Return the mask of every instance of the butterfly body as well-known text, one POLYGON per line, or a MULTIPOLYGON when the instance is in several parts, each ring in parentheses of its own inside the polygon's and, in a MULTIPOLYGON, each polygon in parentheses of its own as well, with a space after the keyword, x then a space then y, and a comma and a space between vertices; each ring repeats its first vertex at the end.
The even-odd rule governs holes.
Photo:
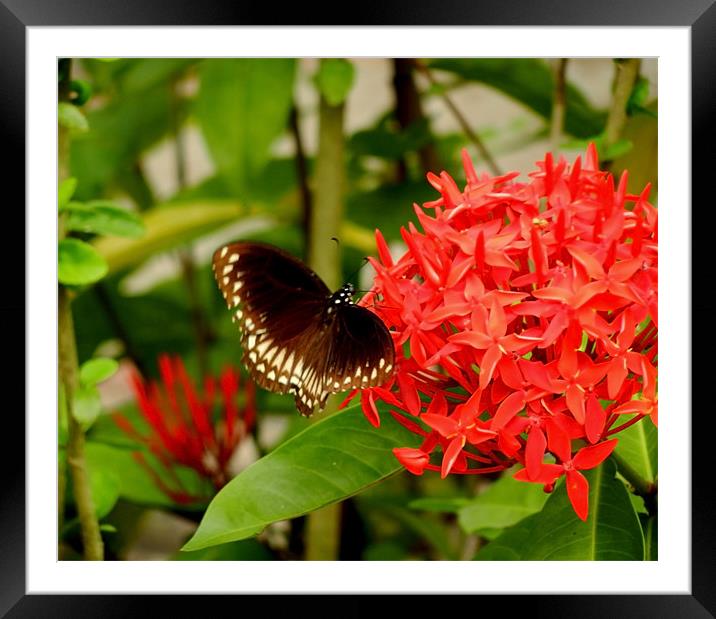
POLYGON ((218 286, 241 331, 242 361, 255 382, 269 391, 293 394, 300 413, 309 417, 316 407, 323 408, 330 394, 357 388, 366 388, 382 384, 390 377, 394 362, 394 345, 389 332, 378 316, 353 302, 354 287, 348 283, 333 293, 317 275, 300 261, 281 249, 259 242, 235 242, 220 248, 215 252, 212 266, 218 286))

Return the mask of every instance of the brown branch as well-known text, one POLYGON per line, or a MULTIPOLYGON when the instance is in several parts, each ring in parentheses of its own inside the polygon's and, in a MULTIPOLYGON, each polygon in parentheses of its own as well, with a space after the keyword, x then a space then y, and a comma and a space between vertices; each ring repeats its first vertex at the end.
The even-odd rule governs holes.
POLYGON ((612 100, 605 127, 603 145, 605 149, 617 142, 626 123, 627 117, 627 104, 639 75, 641 61, 638 57, 615 62, 616 72, 617 72, 612 100))
POLYGON ((552 109, 550 128, 550 141, 553 154, 558 153, 562 139, 566 110, 566 82, 565 78, 567 62, 566 58, 559 58, 554 61, 553 70, 553 86, 552 109))
MULTIPOLYGON (((394 58, 393 63, 394 69, 393 84, 396 101, 396 117, 402 130, 406 129, 415 123, 422 121, 425 117, 422 108, 419 93, 413 78, 413 71, 415 67, 415 60, 408 58, 394 58)), ((418 153, 420 160, 421 168, 425 171, 438 172, 441 168, 438 155, 433 143, 429 143, 419 149, 418 153)), ((401 158, 399 165, 399 181, 404 181, 407 176, 407 168, 405 160, 401 158)))

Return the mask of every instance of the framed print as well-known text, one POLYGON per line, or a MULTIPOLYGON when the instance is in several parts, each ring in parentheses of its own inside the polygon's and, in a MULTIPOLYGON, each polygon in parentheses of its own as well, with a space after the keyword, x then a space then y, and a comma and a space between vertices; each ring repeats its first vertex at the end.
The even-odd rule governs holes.
POLYGON ((174 603, 201 613, 201 594, 279 594, 289 605, 309 604, 306 594, 357 594, 364 607, 370 594, 480 594, 499 606, 508 594, 512 605, 590 616, 710 616, 716 605, 711 589, 713 522, 705 414, 692 414, 692 377, 708 371, 708 363, 691 362, 691 324, 707 324, 711 302, 691 303, 691 266, 708 263, 691 237, 691 221, 709 157, 696 149, 711 138, 714 10, 707 1, 679 8, 570 6, 546 16, 536 6, 484 8, 416 6, 400 25, 388 4, 350 26, 324 25, 331 13, 277 26, 257 7, 238 12, 223 3, 177 5, 173 17, 130 4, 109 8, 3 2, 3 107, 10 157, 7 186, 25 206, 25 286, 13 286, 2 306, 8 325, 26 324, 25 419, 8 414, 8 436, 25 436, 25 474, 16 453, 6 459, 2 539, 2 611, 11 616, 94 613, 174 603), (27 289, 24 316, 14 294, 27 289))

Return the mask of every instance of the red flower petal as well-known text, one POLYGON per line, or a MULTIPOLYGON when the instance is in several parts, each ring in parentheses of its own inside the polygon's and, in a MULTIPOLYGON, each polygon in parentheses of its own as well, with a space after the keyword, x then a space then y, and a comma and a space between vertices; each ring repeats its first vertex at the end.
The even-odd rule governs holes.
POLYGON ((445 438, 450 438, 457 434, 458 430, 459 430, 457 421, 452 418, 434 414, 425 413, 419 418, 437 432, 445 438))
POLYGON ((587 400, 585 414, 585 429, 587 438, 589 442, 594 444, 602 438, 602 434, 607 416, 606 412, 599 402, 598 398, 595 394, 591 394, 587 400))
POLYGON ((528 472, 528 476, 533 480, 537 478, 541 470, 543 462, 547 441, 542 431, 539 427, 532 427, 528 435, 525 453, 525 464, 528 472))
POLYGON ((466 440, 464 436, 456 436, 450 443, 444 453, 441 468, 441 478, 445 478, 452 469, 458 457, 461 452, 466 440))
POLYGON ((553 484, 558 477, 564 473, 564 469, 561 465, 551 464, 544 464, 540 469, 537 475, 533 478, 530 477, 526 468, 521 469, 513 475, 515 480, 538 483, 545 485, 553 484))
POLYGON ((575 512, 582 521, 586 521, 588 516, 589 485, 587 480, 582 474, 575 470, 568 470, 566 473, 566 480, 567 494, 575 512))
POLYGON ((521 390, 513 393, 502 402, 498 408, 491 422, 491 429, 498 430, 502 428, 518 413, 525 407, 525 392, 521 390))
POLYGON ((612 439, 599 444, 583 448, 577 452, 573 459, 574 466, 578 469, 582 470, 586 470, 594 468, 603 462, 612 452, 618 443, 618 439, 612 439))
POLYGON ((482 364, 480 367, 480 389, 484 390, 491 380, 495 369, 498 362, 502 356, 502 353, 497 345, 492 345, 486 352, 483 358, 482 364))
POLYGON ((429 455, 422 450, 411 448, 394 448, 393 453, 398 460, 407 470, 416 475, 422 475, 425 468, 429 461, 429 455))

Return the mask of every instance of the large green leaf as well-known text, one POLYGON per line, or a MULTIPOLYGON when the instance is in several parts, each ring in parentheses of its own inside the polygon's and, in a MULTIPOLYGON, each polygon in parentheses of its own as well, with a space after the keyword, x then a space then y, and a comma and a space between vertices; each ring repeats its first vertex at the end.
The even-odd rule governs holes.
POLYGON ((616 560, 644 560, 644 541, 640 524, 623 483, 615 478, 616 466, 611 458, 599 467, 585 473, 589 483, 589 515, 586 522, 581 521, 576 515, 568 499, 564 483, 560 484, 545 504, 542 511, 526 518, 507 530, 477 553, 475 560, 616 560))
POLYGON ((486 528, 497 529, 512 526, 527 516, 540 511, 548 498, 539 484, 528 484, 515 480, 510 472, 506 472, 500 479, 493 483, 481 494, 473 499, 465 506, 459 509, 458 516, 458 521, 463 530, 469 533, 474 533, 486 528))
MULTIPOLYGON (((553 81, 551 70, 544 60, 533 58, 475 58, 453 59, 446 58, 431 61, 431 67, 452 72, 468 80, 481 82, 501 91, 525 105, 546 119, 551 118, 553 81)), ((566 87, 566 105, 565 128, 568 133, 577 137, 588 137, 601 132, 606 119, 606 113, 594 109, 576 87, 568 83, 566 87)))
POLYGON ((618 434, 618 442, 615 452, 621 458, 645 480, 652 483, 656 481, 658 473, 658 431, 650 419, 645 418, 618 434))
POLYGON ((291 59, 240 58, 236 59, 208 59, 199 67, 201 86, 196 103, 196 113, 201 124, 204 136, 218 169, 223 173, 239 195, 243 196, 249 185, 249 181, 256 176, 270 159, 270 145, 286 128, 289 112, 292 106, 295 61, 291 59))
POLYGON ((312 425, 243 471, 223 488, 210 504, 197 531, 185 546, 184 550, 194 550, 255 535, 271 522, 293 518, 349 497, 395 473, 402 468, 392 453, 393 447, 417 445, 419 438, 402 427, 388 414, 382 414, 380 429, 373 428, 365 419, 358 404, 312 425))

